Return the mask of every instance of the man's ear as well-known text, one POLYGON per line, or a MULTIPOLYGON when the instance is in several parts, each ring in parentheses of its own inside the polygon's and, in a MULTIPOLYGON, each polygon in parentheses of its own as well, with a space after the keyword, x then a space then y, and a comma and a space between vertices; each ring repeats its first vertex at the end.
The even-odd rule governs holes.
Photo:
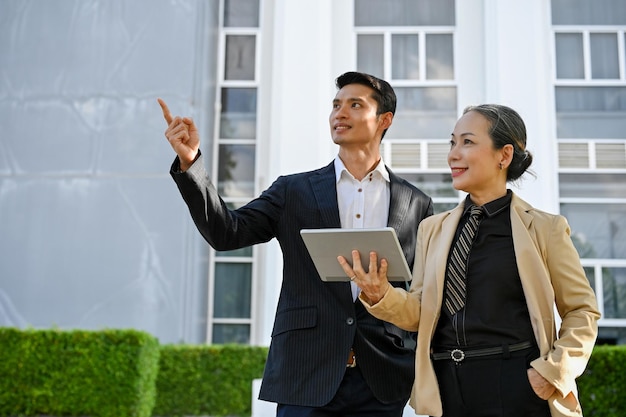
POLYGON ((387 112, 385 113, 384 113, 379 116, 381 120, 381 126, 383 129, 387 129, 391 126, 393 118, 393 113, 391 112, 387 112))

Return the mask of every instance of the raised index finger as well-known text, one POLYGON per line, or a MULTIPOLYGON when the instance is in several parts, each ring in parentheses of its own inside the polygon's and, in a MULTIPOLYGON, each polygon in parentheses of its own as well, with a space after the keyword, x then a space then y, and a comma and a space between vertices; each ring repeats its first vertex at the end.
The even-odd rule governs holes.
POLYGON ((172 122, 173 118, 172 117, 169 109, 165 102, 162 99, 158 98, 157 100, 162 109, 163 115, 168 125, 172 122))

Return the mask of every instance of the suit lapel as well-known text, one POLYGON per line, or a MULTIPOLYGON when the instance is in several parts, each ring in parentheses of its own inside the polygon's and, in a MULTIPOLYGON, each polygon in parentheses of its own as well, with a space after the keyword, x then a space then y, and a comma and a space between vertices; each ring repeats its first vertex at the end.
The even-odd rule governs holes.
MULTIPOLYGON (((533 216, 527 211, 532 208, 514 194, 511 204, 511 224, 513 239, 515 243, 514 248, 521 282, 525 292, 535 284, 534 281, 545 275, 543 271, 544 260, 540 253, 540 249, 536 243, 536 239, 531 233, 531 227, 533 216)), ((530 304, 534 301, 528 300, 530 304)))
MULTIPOLYGON (((309 179, 315 201, 321 216, 321 224, 317 227, 326 228, 341 228, 341 223, 339 213, 336 189, 336 178, 333 160, 330 164, 318 171, 317 175, 313 175, 309 179)), ((352 292, 350 282, 339 282, 337 283, 329 283, 325 285, 328 290, 336 296, 349 314, 355 314, 354 309, 355 303, 352 299, 352 292)))
POLYGON ((534 248, 535 244, 529 231, 533 218, 527 211, 531 208, 524 201, 520 199, 514 194, 511 203, 511 227, 514 243, 515 254, 518 261, 518 268, 523 285, 527 276, 532 276, 534 272, 530 269, 531 263, 520 261, 523 259, 528 259, 528 256, 536 257, 538 259, 533 259, 532 265, 543 263, 539 262, 539 258, 535 256, 537 252, 529 252, 533 255, 526 253, 529 248, 534 248))
POLYGON ((539 245, 532 226, 534 218, 530 211, 533 207, 514 194, 511 204, 511 224, 515 253, 521 284, 528 303, 529 312, 537 340, 542 340, 543 336, 539 327, 534 324, 545 320, 542 313, 544 306, 552 305, 554 295, 542 290, 542 282, 550 280, 546 267, 542 249, 539 245))
POLYGON ((403 186, 400 179, 388 169, 390 177, 390 201, 387 225, 397 230, 401 230, 402 225, 408 211, 411 201, 412 196, 411 191, 408 187, 403 186))
POLYGON ((338 205, 336 191, 336 179, 333 161, 328 165, 319 171, 317 175, 311 176, 309 180, 313 191, 314 198, 318 207, 322 220, 321 227, 340 228, 341 224, 339 216, 338 205))

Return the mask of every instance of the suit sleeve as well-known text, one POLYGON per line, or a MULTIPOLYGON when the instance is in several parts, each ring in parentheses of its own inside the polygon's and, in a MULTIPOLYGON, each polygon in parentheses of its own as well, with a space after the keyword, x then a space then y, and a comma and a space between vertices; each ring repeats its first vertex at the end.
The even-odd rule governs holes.
POLYGON ((281 213, 282 193, 279 179, 267 190, 260 196, 242 207, 235 210, 229 208, 220 196, 204 167, 201 155, 186 172, 179 171, 178 158, 173 163, 170 172, 188 208, 195 225, 206 241, 216 250, 232 250, 268 241, 275 236, 275 225, 281 213))

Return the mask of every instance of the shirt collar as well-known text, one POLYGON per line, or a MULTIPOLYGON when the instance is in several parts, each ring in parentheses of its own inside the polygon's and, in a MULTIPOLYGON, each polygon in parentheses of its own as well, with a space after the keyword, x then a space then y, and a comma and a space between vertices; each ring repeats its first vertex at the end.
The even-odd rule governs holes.
MULTIPOLYGON (((340 157, 337 155, 334 161, 335 172, 336 176, 336 182, 338 183, 340 180, 343 172, 350 176, 350 178, 354 178, 352 174, 348 171, 340 157)), ((385 167, 382 157, 381 158, 376 166, 370 173, 374 173, 378 172, 381 176, 386 182, 390 182, 389 173, 385 167)))
MULTIPOLYGON (((499 213, 510 205, 512 198, 512 191, 508 188, 506 195, 502 197, 495 200, 489 202, 483 205, 484 214, 488 217, 491 217, 499 213)), ((465 204, 463 213, 464 217, 468 213, 470 209, 474 204, 471 200, 468 194, 465 200, 465 204)))

